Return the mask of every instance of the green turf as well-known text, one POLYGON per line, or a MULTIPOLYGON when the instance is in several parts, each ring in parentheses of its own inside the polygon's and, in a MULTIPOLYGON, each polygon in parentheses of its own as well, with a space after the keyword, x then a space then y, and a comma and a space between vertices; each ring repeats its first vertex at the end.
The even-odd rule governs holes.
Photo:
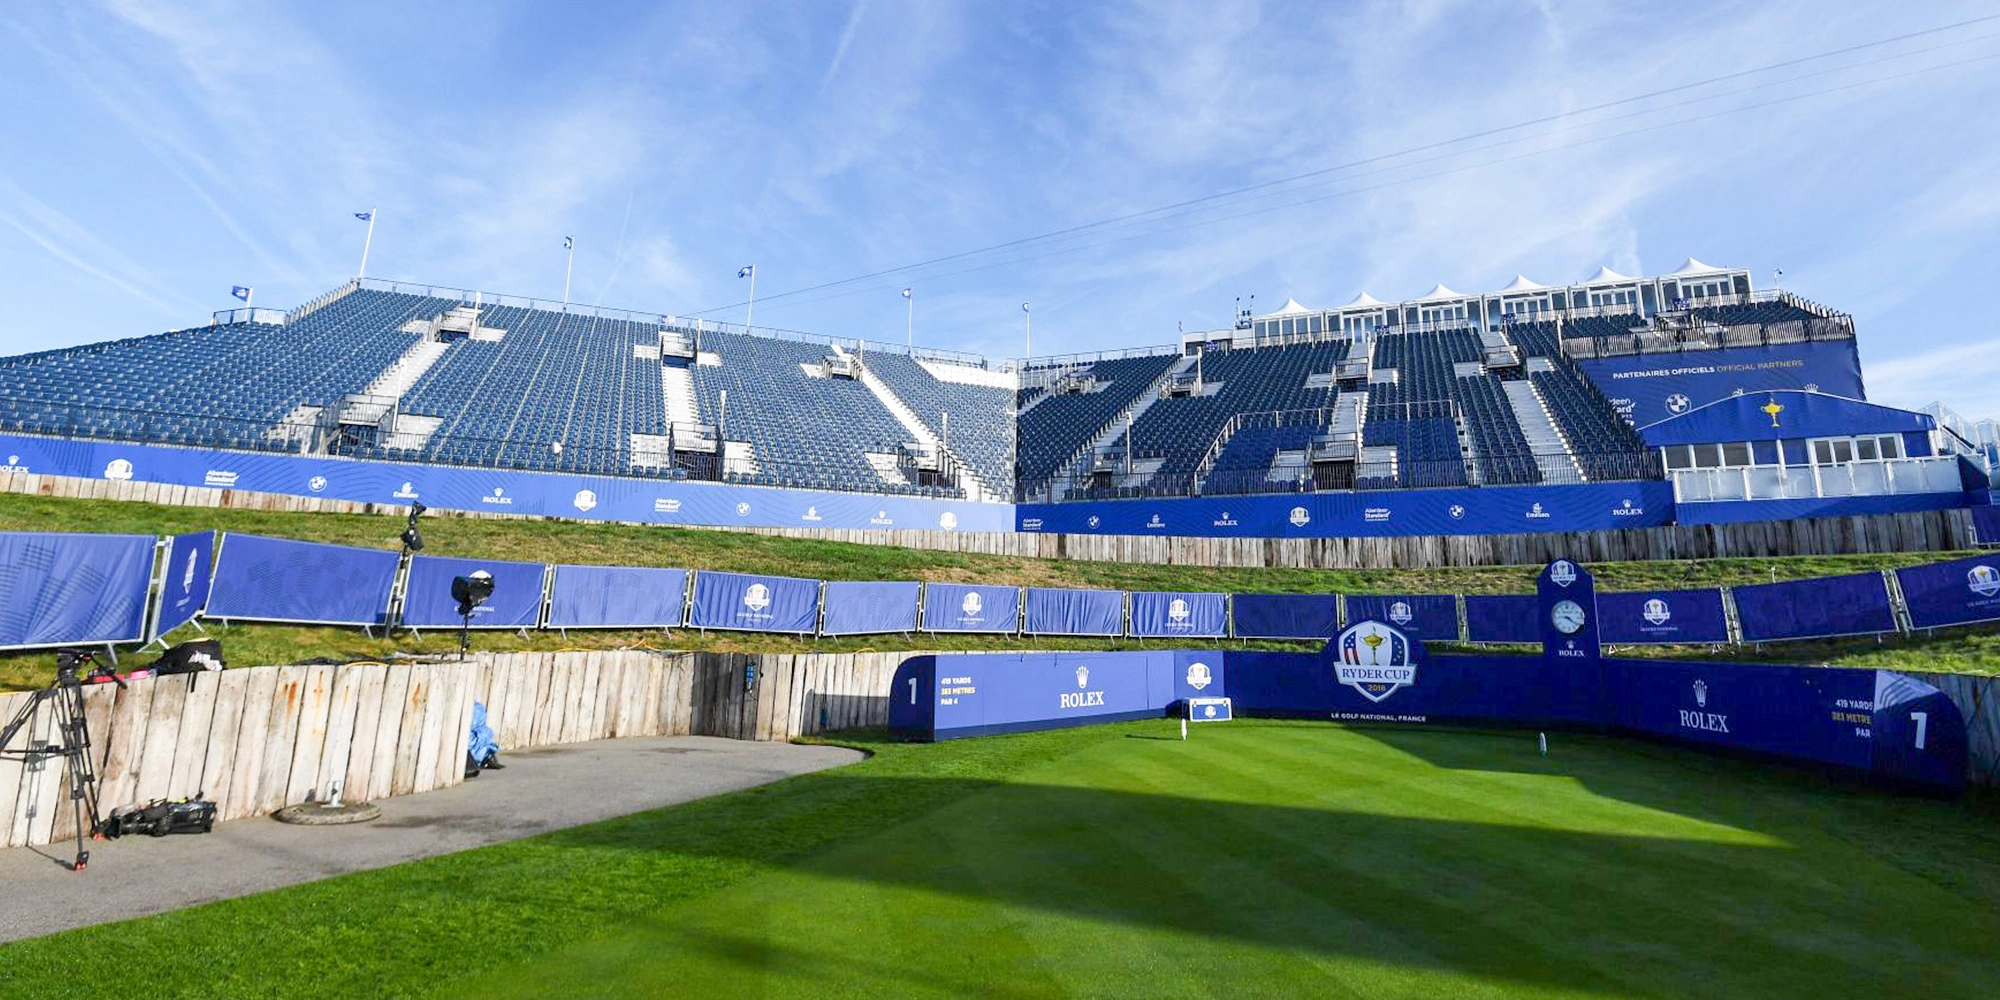
POLYGON ((1365 996, 1370 997, 1991 997, 2000 994, 2000 818, 1989 806, 1886 797, 1802 771, 1721 760, 1677 749, 1597 737, 1557 736, 1544 759, 1529 734, 1337 728, 1321 724, 1247 721, 1202 728, 1184 745, 1166 721, 918 746, 873 743, 874 759, 760 789, 524 841, 114 926, 0 947, 0 996, 869 997, 1365 996), (65 992, 62 978, 84 956, 114 955, 92 965, 91 988, 65 992))

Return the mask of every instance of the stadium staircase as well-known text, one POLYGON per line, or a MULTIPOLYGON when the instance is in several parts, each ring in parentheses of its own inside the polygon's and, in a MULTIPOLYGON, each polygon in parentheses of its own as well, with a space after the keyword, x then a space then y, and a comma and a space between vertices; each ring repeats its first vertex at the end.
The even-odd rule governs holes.
POLYGON ((1544 482, 1575 483, 1585 481, 1582 472, 1576 464, 1570 446, 1550 415, 1545 403, 1531 381, 1520 379, 1501 383, 1510 406, 1544 482))
POLYGON ((1067 366, 1054 374, 1055 383, 1090 383, 1086 392, 1062 392, 1056 384, 1042 390, 1041 398, 1017 419, 1017 493, 1023 500, 1043 496, 1061 476, 1074 476, 1089 455, 1124 431, 1128 414, 1157 397, 1185 358, 1176 353, 1099 360, 1085 365, 1067 366))

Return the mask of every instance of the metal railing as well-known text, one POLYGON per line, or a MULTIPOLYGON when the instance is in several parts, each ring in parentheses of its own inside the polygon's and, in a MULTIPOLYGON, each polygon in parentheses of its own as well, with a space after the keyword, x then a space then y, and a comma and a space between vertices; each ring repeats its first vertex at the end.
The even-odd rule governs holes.
POLYGON ((1670 470, 1669 476, 1675 487, 1677 502, 1827 498, 1958 492, 1964 488, 1958 456, 1934 456, 1805 466, 1740 466, 1670 470))
MULTIPOLYGON (((1460 488, 1492 488, 1523 485, 1572 485, 1632 481, 1656 481, 1662 478, 1658 454, 1641 451, 1581 454, 1545 472, 1532 453, 1525 451, 1463 460, 1455 459, 1341 463, 1300 461, 1274 462, 1269 468, 1213 472, 1204 477, 1191 473, 1158 472, 1137 483, 1120 481, 1132 478, 1117 474, 1083 472, 1059 476, 1023 492, 1018 502, 1051 502, 1143 498, 1460 488), (1468 463, 1480 465, 1477 480, 1468 471, 1468 463)), ((1159 452, 1133 451, 1134 464, 1161 457, 1159 452)), ((1122 465, 1123 453, 1113 449, 1112 463, 1122 465)))

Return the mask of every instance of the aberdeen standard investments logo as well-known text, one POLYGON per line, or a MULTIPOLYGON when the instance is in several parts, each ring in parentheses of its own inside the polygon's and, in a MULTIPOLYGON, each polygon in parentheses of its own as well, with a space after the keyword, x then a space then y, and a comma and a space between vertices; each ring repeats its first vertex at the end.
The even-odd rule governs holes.
POLYGON ((1412 661, 1410 640, 1397 629, 1379 622, 1365 621, 1348 628, 1338 636, 1335 646, 1337 651, 1336 676, 1338 683, 1351 687, 1374 703, 1382 702, 1398 689, 1415 683, 1416 667, 1412 661))

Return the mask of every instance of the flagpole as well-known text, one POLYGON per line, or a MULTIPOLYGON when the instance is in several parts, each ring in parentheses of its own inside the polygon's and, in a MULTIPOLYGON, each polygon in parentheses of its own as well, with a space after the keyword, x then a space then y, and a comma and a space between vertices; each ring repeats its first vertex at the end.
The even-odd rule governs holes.
POLYGON ((913 325, 914 303, 913 291, 906 289, 905 294, 907 303, 906 328, 906 347, 913 348, 913 325))
POLYGON ((573 263, 574 251, 573 238, 567 238, 565 243, 567 257, 565 277, 565 288, 562 301, 565 306, 570 302, 571 278, 573 271, 573 263))
POLYGON ((364 248, 357 274, 357 282, 365 276, 365 270, 372 242, 372 233, 375 223, 375 219, 379 209, 371 208, 369 213, 367 233, 364 239, 364 248))
POLYGON ((749 334, 752 329, 752 323, 754 316, 754 309, 756 274, 754 263, 750 268, 750 288, 746 312, 745 335, 749 334))
POLYGON ((1026 317, 1026 354, 1023 361, 1032 356, 1032 313, 1030 307, 1030 302, 1024 301, 1022 307, 1024 313, 1026 317))

